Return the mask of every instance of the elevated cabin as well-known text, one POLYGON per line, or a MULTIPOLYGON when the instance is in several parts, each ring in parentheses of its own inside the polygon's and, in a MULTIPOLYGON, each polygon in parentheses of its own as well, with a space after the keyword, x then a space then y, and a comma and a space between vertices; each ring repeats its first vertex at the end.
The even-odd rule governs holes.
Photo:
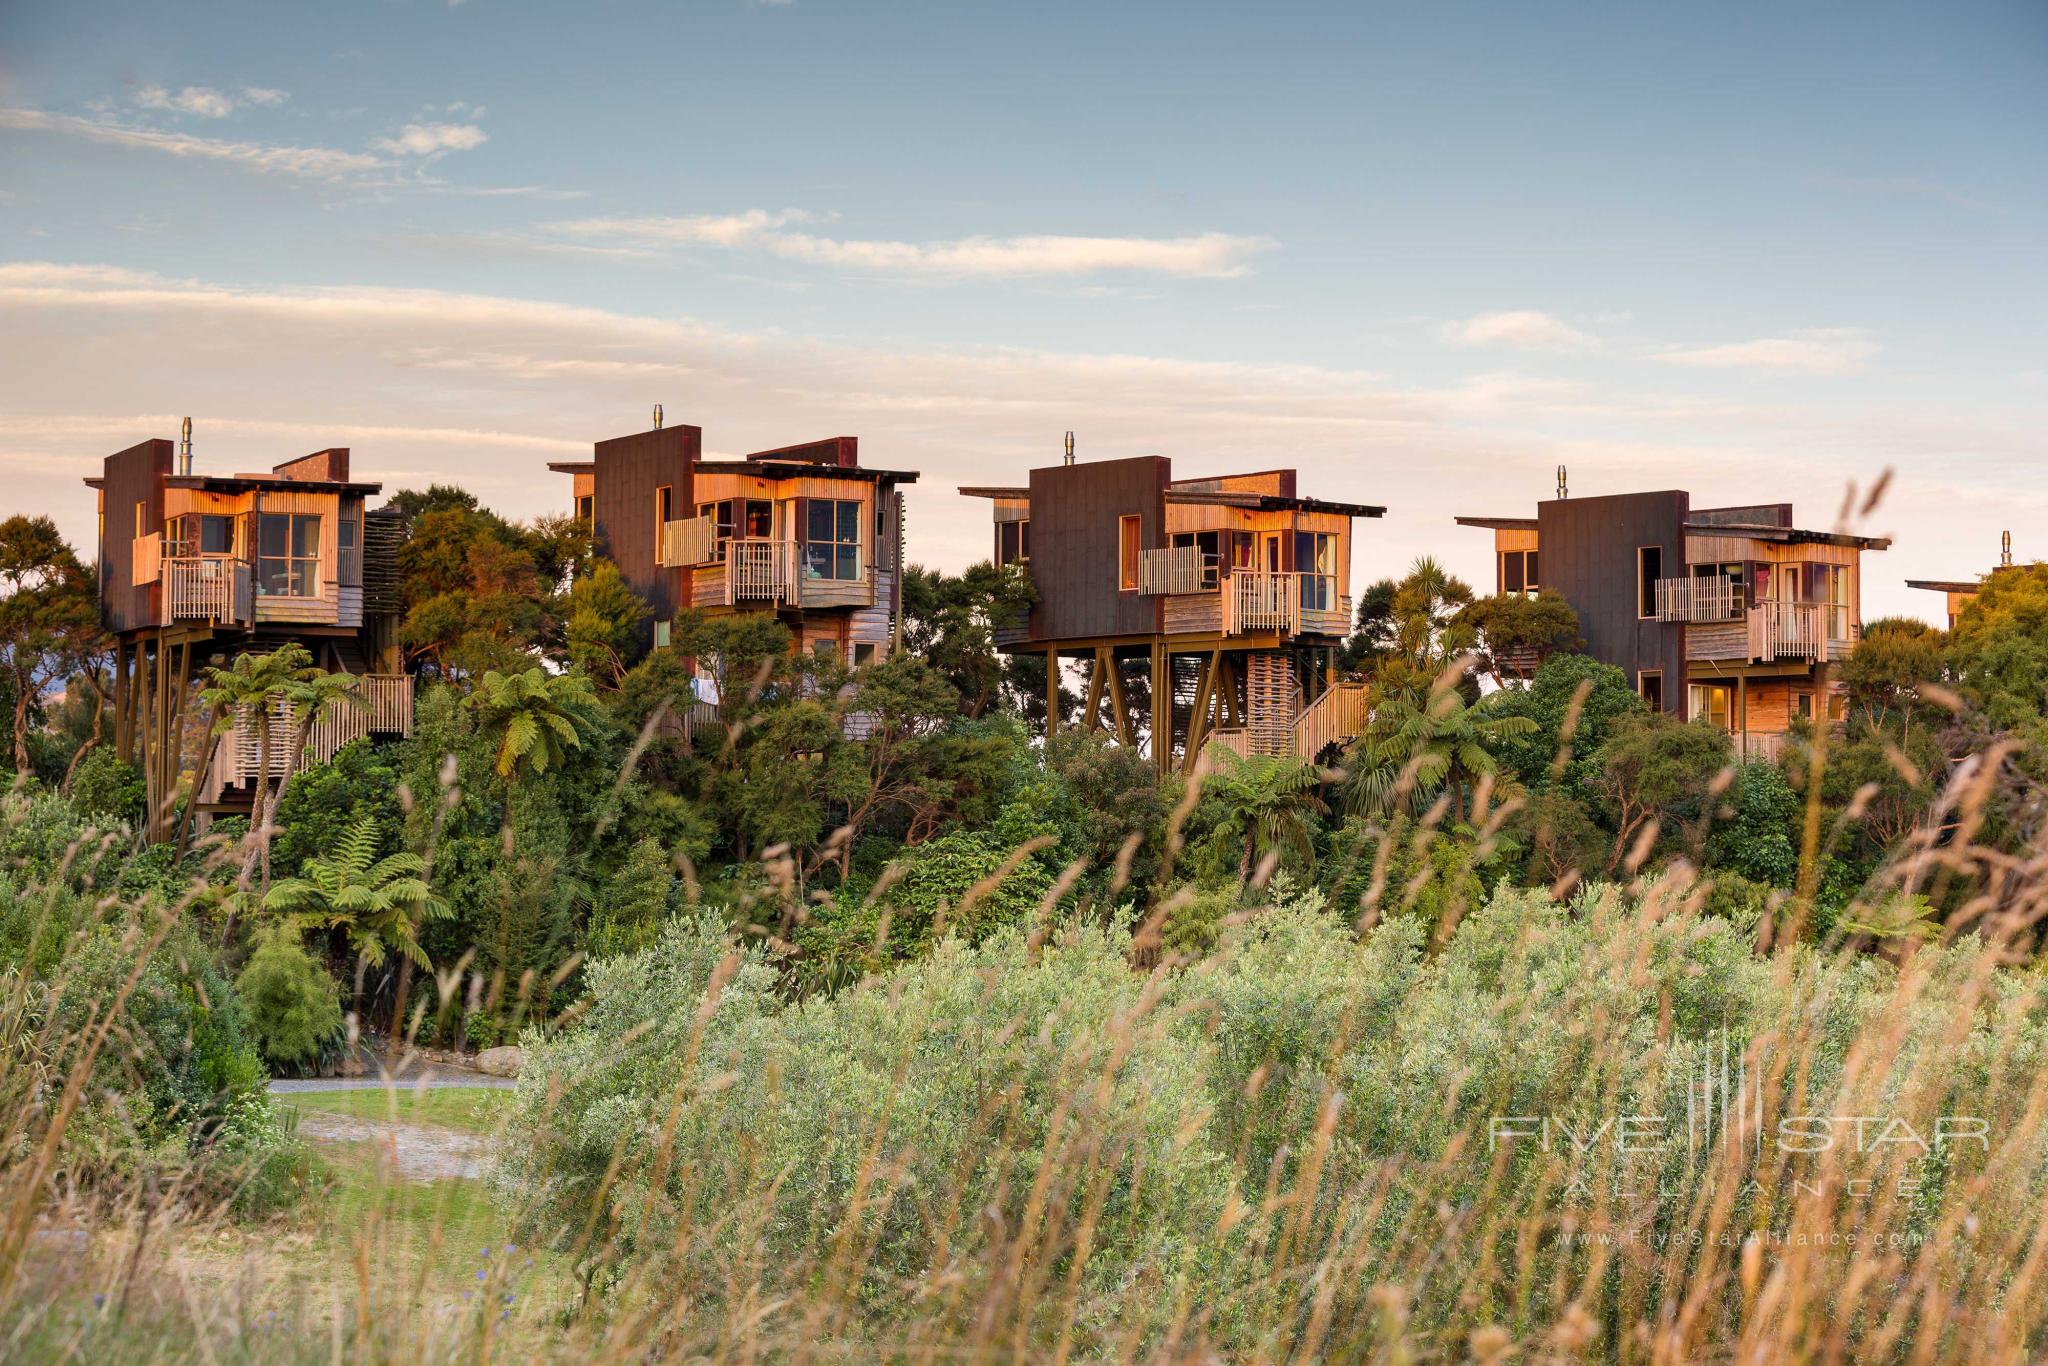
POLYGON ((902 487, 917 480, 917 473, 864 468, 858 462, 857 438, 844 436, 753 453, 738 459, 704 459, 700 428, 678 424, 596 443, 591 461, 550 463, 550 469, 571 475, 575 512, 591 521, 600 552, 616 562, 629 585, 652 605, 651 643, 666 645, 674 616, 686 608, 709 614, 768 611, 788 623, 800 649, 833 654, 857 667, 887 655, 900 636, 902 487))
POLYGON ((1162 771, 1216 742, 1246 754, 1316 756, 1363 728, 1363 689, 1336 680, 1335 655, 1352 622, 1350 570, 1353 520, 1382 516, 1385 508, 1302 497, 1291 469, 1176 480, 1167 457, 1149 456, 1037 468, 1023 487, 963 487, 962 494, 992 502, 994 562, 1026 565, 1040 599, 1026 619, 998 627, 997 645, 1007 653, 1044 655, 1050 692, 1057 688, 1064 660, 1087 661, 1088 678, 1080 725, 1107 727, 1122 743, 1135 744, 1141 729, 1162 771), (1142 724, 1129 705, 1128 674, 1135 663, 1148 683, 1151 714, 1142 724))
POLYGON ((1973 600, 1991 575, 2014 566, 2011 545, 2011 532, 2002 533, 2001 557, 1999 566, 1988 574, 1973 580, 1907 580, 1907 586, 1915 589, 1943 593, 1945 598, 1945 629, 1953 630, 1962 611, 1973 600))
POLYGON ((1556 591, 1577 611, 1587 653, 1623 669, 1651 706, 1684 719, 1707 719, 1730 730, 1747 756, 1776 754, 1795 716, 1835 718, 1843 714, 1843 690, 1830 679, 1830 665, 1848 655, 1861 633, 1861 554, 1889 547, 1885 539, 1798 528, 1790 503, 1695 509, 1683 490, 1542 501, 1533 517, 1458 517, 1459 524, 1493 531, 1498 593, 1556 591))
POLYGON ((297 641, 322 668, 358 675, 362 705, 342 707, 313 731, 313 757, 324 760, 347 741, 366 734, 410 732, 413 681, 403 672, 396 644, 396 548, 403 531, 394 518, 365 507, 381 486, 351 480, 348 448, 330 448, 276 465, 268 473, 211 474, 193 470, 188 428, 183 446, 157 438, 106 457, 101 475, 87 479, 99 502, 99 594, 105 626, 116 637, 116 748, 143 768, 150 793, 150 834, 166 835, 167 801, 186 780, 198 783, 201 813, 247 811, 252 797, 256 746, 253 719, 241 718, 204 773, 189 773, 207 751, 192 677, 198 667, 297 641))

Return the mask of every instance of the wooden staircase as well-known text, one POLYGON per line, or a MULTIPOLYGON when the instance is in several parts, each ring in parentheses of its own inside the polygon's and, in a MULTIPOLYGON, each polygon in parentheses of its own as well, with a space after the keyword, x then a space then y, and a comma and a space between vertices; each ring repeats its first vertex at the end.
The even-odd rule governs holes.
POLYGON ((1293 723, 1292 748, 1296 756, 1310 762, 1316 762, 1328 748, 1347 744, 1365 731, 1368 709, 1365 684, 1356 682, 1337 682, 1303 709, 1293 723))

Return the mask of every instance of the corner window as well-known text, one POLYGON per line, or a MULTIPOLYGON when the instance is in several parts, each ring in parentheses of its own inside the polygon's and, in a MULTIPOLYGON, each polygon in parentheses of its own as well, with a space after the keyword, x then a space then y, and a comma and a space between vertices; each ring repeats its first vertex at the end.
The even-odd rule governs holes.
POLYGON ((996 563, 999 568, 1018 563, 1027 563, 1030 557, 1029 519, 997 523, 996 563))
POLYGON ((860 549, 862 506, 858 500, 809 499, 806 521, 805 569, 808 578, 849 581, 861 578, 860 549))
POLYGON ((1498 591, 1504 594, 1524 594, 1533 595, 1539 591, 1538 551, 1533 550, 1501 551, 1498 557, 1498 591))
POLYGON ((316 515, 263 513, 258 516, 258 553, 256 569, 256 590, 264 595, 308 598, 320 595, 320 517, 316 515))
POLYGON ((1118 547, 1119 569, 1119 586, 1121 591, 1134 592, 1138 590, 1141 543, 1141 518, 1137 515, 1124 515, 1119 518, 1118 547))
POLYGON ((1662 712, 1664 708, 1663 674, 1661 670, 1639 671, 1637 678, 1637 690, 1652 712, 1662 712))
POLYGON ((586 523, 592 523, 594 519, 594 497, 590 495, 583 495, 575 499, 575 514, 578 519, 586 523))
POLYGON ((1662 546, 1645 546, 1638 549, 1638 619, 1651 619, 1657 616, 1656 584, 1662 577, 1662 546))
POLYGON ((1294 562, 1299 588, 1300 605, 1303 610, 1328 611, 1334 609, 1336 535, 1330 533, 1297 531, 1294 535, 1294 562))

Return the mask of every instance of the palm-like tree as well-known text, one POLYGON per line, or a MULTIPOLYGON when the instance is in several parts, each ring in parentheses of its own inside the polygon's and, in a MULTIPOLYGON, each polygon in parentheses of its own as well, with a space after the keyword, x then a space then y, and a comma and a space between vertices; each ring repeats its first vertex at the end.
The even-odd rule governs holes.
POLYGON ((1375 707, 1366 732, 1353 750, 1342 785, 1343 802, 1351 812, 1420 812, 1448 787, 1458 794, 1499 769, 1493 749, 1504 739, 1533 732, 1537 725, 1527 717, 1491 714, 1484 705, 1472 706, 1455 687, 1438 687, 1421 707, 1401 693, 1386 694, 1375 707))
POLYGON ((330 673, 313 667, 311 655, 301 644, 292 641, 264 654, 241 653, 226 668, 210 667, 200 698, 213 714, 211 745, 197 773, 203 776, 223 735, 233 729, 238 714, 253 717, 257 739, 257 762, 250 825, 239 882, 245 890, 260 858, 263 887, 268 888, 270 823, 288 785, 296 774, 313 726, 337 705, 362 705, 357 680, 346 673, 330 673), (274 715, 289 719, 291 730, 285 740, 284 761, 274 789, 271 784, 274 715))
POLYGON ((407 963, 430 969, 431 964, 418 939, 422 925, 448 917, 450 909, 425 881, 425 864, 419 855, 407 851, 377 858, 381 837, 375 817, 365 817, 349 828, 332 851, 306 860, 298 876, 277 881, 263 898, 264 909, 290 917, 297 928, 344 928, 355 951, 372 966, 382 966, 388 945, 397 949, 407 963))
POLYGON ((551 676, 538 666, 512 676, 490 670, 464 702, 482 733, 498 735, 495 771, 507 780, 522 763, 536 775, 565 763, 570 750, 581 748, 583 731, 597 702, 588 679, 578 672, 551 676))
POLYGON ((1222 763, 1204 779, 1202 797, 1220 808, 1220 820, 1209 838, 1217 849, 1241 849, 1238 872, 1240 881, 1248 879, 1256 862, 1275 852, 1293 853, 1307 867, 1314 863, 1313 831, 1315 815, 1325 808, 1317 792, 1319 776, 1314 766, 1294 760, 1269 757, 1241 758, 1231 751, 1217 750, 1222 763))

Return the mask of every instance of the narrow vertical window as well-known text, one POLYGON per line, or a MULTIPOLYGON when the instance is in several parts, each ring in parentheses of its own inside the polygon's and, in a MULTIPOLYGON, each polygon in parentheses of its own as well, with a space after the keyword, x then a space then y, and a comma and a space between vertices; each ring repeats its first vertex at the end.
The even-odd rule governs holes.
POLYGON ((1643 619, 1653 618, 1657 615, 1656 586, 1662 575, 1662 546, 1645 546, 1638 549, 1638 618, 1643 619))
POLYGON ((1639 671, 1638 678, 1638 691, 1652 712, 1662 712, 1664 708, 1663 675, 1662 670, 1639 671))
POLYGON ((1119 582, 1121 591, 1136 591, 1139 585, 1139 573, 1141 542, 1141 518, 1137 515, 1125 515, 1119 518, 1119 582))
POLYGON ((672 518, 673 506, 673 487, 668 485, 658 486, 655 495, 655 543, 657 547, 657 560, 660 559, 659 551, 664 539, 666 526, 672 518))

